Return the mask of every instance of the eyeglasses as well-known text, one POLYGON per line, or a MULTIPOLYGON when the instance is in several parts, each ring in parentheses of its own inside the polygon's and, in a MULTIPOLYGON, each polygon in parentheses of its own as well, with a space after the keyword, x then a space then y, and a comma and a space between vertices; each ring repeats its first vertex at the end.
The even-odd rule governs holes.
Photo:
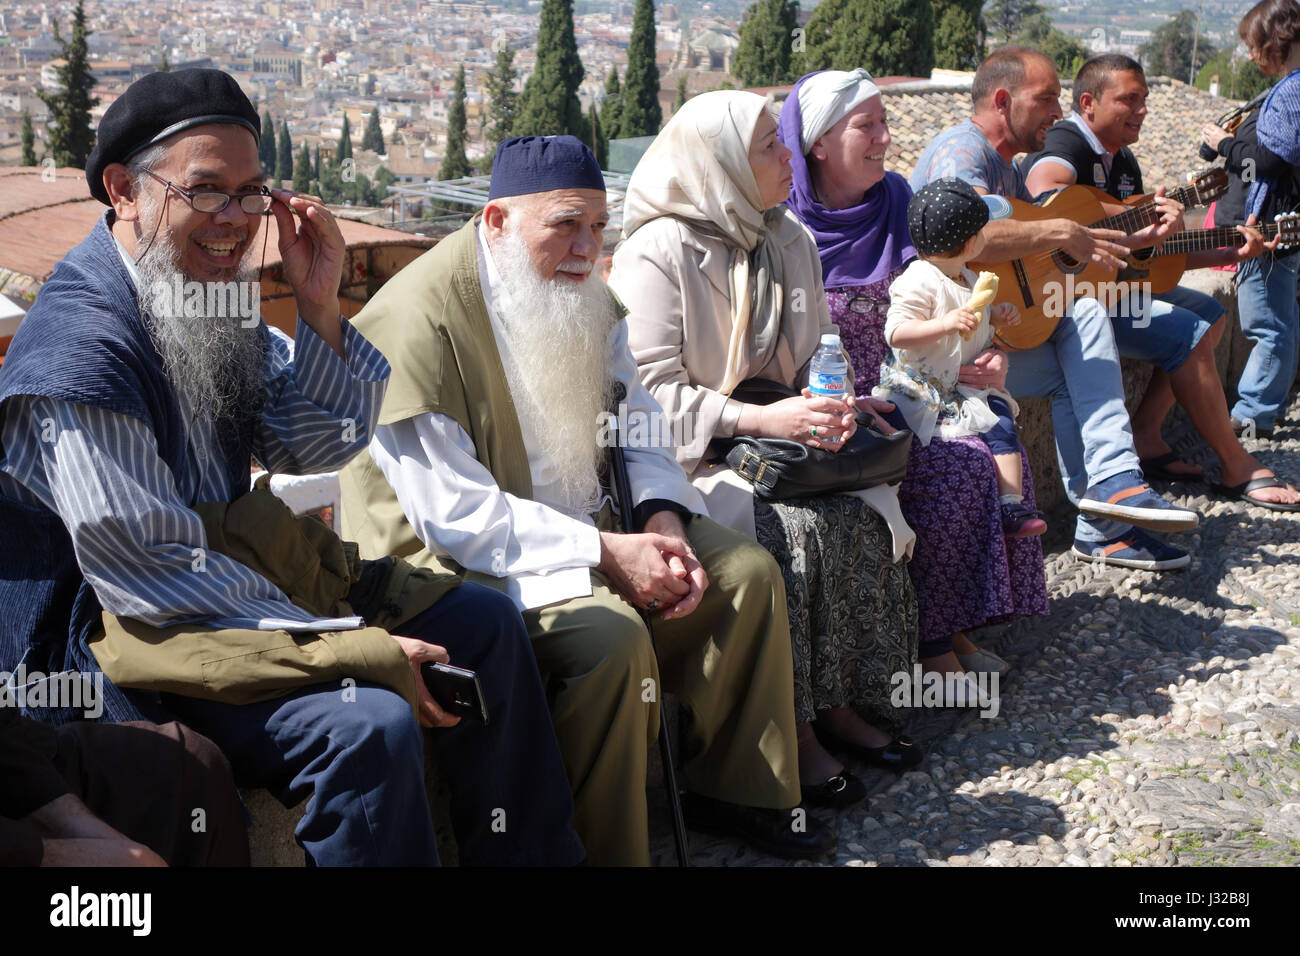
POLYGON ((260 192, 231 194, 217 191, 207 191, 197 192, 184 189, 168 181, 148 170, 143 170, 151 177, 183 196, 195 212, 210 214, 217 214, 226 209, 232 199, 238 200, 241 210, 247 215, 268 215, 271 209, 273 198, 267 186, 262 186, 260 192))

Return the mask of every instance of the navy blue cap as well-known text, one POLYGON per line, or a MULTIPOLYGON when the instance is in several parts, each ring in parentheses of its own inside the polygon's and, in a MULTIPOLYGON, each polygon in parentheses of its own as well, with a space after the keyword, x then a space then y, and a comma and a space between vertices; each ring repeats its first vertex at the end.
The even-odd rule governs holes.
POLYGON ((497 148, 493 162, 488 200, 511 196, 532 194, 560 189, 591 189, 605 191, 603 176, 593 152, 576 137, 569 135, 516 137, 502 141, 497 148))
POLYGON ((260 117, 234 78, 223 71, 207 69, 189 69, 149 74, 136 81, 106 110, 98 128, 96 144, 87 162, 85 173, 92 196, 105 204, 111 203, 103 182, 103 171, 109 164, 124 162, 137 153, 189 128, 212 123, 242 125, 252 133, 255 141, 260 139, 260 117))
POLYGON ((907 207, 908 224, 912 242, 918 253, 924 256, 941 256, 958 248, 979 231, 991 220, 1006 218, 1012 214, 1011 204, 1006 198, 994 195, 981 195, 968 183, 953 176, 932 181, 916 192, 907 207))

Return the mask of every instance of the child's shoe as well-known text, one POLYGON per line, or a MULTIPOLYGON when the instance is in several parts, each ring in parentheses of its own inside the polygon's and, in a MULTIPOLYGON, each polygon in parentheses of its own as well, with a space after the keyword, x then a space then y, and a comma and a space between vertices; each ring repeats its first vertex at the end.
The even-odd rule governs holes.
POLYGON ((1044 534, 1047 529, 1047 524, 1040 516, 1038 512, 1029 508, 1022 503, 1004 503, 1001 507, 1001 518, 1004 535, 1013 538, 1018 538, 1038 536, 1044 534))

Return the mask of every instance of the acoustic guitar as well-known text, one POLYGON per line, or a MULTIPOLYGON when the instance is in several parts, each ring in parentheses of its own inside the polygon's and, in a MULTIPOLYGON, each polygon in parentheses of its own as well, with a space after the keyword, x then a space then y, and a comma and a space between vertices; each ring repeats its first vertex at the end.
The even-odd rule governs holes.
MULTIPOLYGON (((1117 280, 1127 282, 1143 282, 1150 294, 1161 294, 1173 288, 1181 277, 1188 253, 1244 245, 1246 239, 1233 225, 1206 229, 1194 230, 1176 234, 1165 241, 1163 248, 1138 251, 1151 254, 1138 258, 1134 255, 1129 258, 1130 265, 1121 271, 1117 280), (1171 262, 1172 268, 1165 266, 1171 262)), ((1260 232, 1266 241, 1280 235, 1279 250, 1300 245, 1300 212, 1280 213, 1275 222, 1252 227, 1260 232)))
MULTIPOLYGON (((1115 271, 1090 262, 1078 262, 1060 248, 1045 248, 1020 258, 1000 263, 971 263, 971 270, 995 272, 999 279, 997 302, 1012 302, 1020 313, 1020 324, 996 330, 995 337, 1001 346, 1013 350, 1031 349, 1046 341, 1077 298, 1092 295, 1104 284, 1117 282, 1115 271)), ((1120 202, 1094 186, 1074 185, 1058 191, 1041 206, 1012 199, 1013 220, 1028 222, 1065 218, 1093 228, 1113 229, 1132 234, 1158 222, 1161 215, 1152 194, 1130 198, 1123 213, 1108 216, 1103 202, 1112 206, 1120 202)), ((1227 192, 1227 174, 1219 167, 1200 173, 1187 186, 1177 187, 1167 195, 1186 207, 1207 204, 1227 192)))

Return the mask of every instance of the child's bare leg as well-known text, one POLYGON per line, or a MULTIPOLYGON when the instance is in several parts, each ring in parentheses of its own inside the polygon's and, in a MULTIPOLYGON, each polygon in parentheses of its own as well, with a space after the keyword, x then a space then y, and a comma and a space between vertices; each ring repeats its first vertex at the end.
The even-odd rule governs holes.
POLYGON ((1003 503, 1017 503, 1023 500, 1022 479, 1022 455, 1018 453, 996 454, 994 458, 1000 496, 1003 503))

